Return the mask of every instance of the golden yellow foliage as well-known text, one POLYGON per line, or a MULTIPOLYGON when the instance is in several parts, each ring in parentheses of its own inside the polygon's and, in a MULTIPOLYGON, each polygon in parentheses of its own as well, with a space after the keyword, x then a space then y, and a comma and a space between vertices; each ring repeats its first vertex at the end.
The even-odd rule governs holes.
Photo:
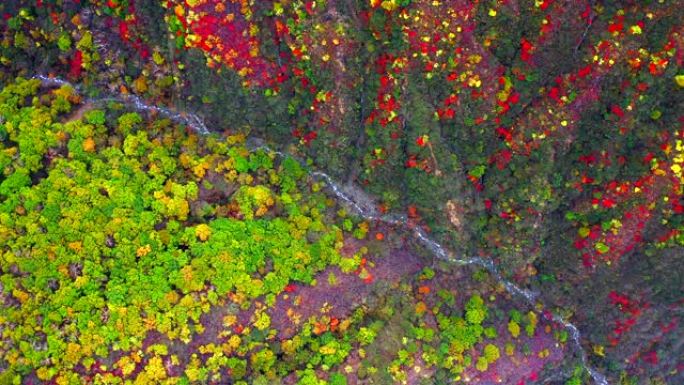
POLYGON ((144 371, 137 376, 135 382, 137 384, 143 384, 156 383, 160 380, 166 379, 167 375, 166 369, 165 369, 161 358, 157 356, 151 358, 145 367, 144 371))
POLYGON ((208 225, 204 224, 199 224, 195 229, 195 234, 201 241, 205 241, 210 237, 211 233, 211 229, 208 225))
POLYGON ((139 93, 143 93, 147 91, 148 89, 147 78, 141 75, 134 81, 133 86, 136 92, 139 93))
POLYGON ((204 162, 202 162, 193 167, 193 173, 199 178, 203 178, 205 175, 208 168, 208 165, 204 162))
POLYGON ((259 217, 264 215, 268 212, 268 208, 266 206, 262 205, 260 206, 259 206, 255 212, 255 216, 259 217))
POLYGON ((70 341, 67 345, 65 356, 63 357, 64 361, 70 364, 75 364, 80 360, 81 356, 81 348, 78 344, 71 342, 70 341))
POLYGON ((293 340, 286 340, 281 342, 281 350, 285 353, 291 355, 293 355, 296 351, 297 347, 293 340))
POLYGON ((132 361, 130 357, 126 356, 123 356, 118 360, 116 364, 119 369, 121 369, 122 375, 126 376, 132 373, 136 367, 135 362, 132 361))
POLYGON ((147 245, 139 247, 136 252, 136 255, 139 257, 143 257, 150 253, 151 251, 151 247, 148 243, 147 245))
POLYGON ((154 317, 150 316, 144 318, 143 321, 145 328, 145 330, 154 330, 156 327, 156 320, 154 317))
POLYGON ((602 345, 594 345, 593 348, 593 352, 597 355, 603 357, 605 356, 604 346, 602 345))
POLYGON ((50 380, 53 376, 50 372, 48 368, 44 366, 43 366, 39 368, 38 368, 36 372, 37 377, 41 380, 46 381, 50 380))
POLYGON ((74 241, 76 242, 72 242, 68 243, 68 247, 72 250, 78 252, 80 252, 82 248, 82 243, 79 241, 74 241))
POLYGON ((56 383, 59 385, 67 385, 69 384, 69 380, 66 376, 62 375, 59 375, 56 379, 56 383))
POLYGON ((678 86, 684 88, 684 74, 680 74, 682 75, 677 75, 675 76, 675 80, 678 86))
POLYGON ((242 341, 240 336, 236 334, 233 334, 228 341, 228 346, 233 350, 237 349, 240 345, 242 341))
POLYGON ((518 337, 520 334, 520 327, 518 323, 513 320, 510 320, 508 324, 508 329, 513 338, 518 338, 518 337))
POLYGON ((337 351, 333 346, 327 345, 323 345, 319 350, 320 353, 324 355, 331 355, 336 353, 337 351))
POLYGON ((179 305, 187 308, 193 308, 195 303, 194 298, 190 295, 185 295, 181 300, 179 303, 179 305))
POLYGON ((223 322, 224 326, 228 327, 232 326, 237 322, 237 318, 235 315, 231 314, 224 316, 223 318, 223 322))
POLYGON ((179 294, 174 290, 173 290, 165 294, 165 298, 169 303, 174 304, 179 300, 179 294))
POLYGON ((179 159, 181 166, 185 168, 189 168, 191 164, 192 158, 186 153, 182 153, 179 157, 179 159))
POLYGON ((13 289, 12 293, 15 298, 17 298, 23 305, 30 297, 31 296, 27 293, 19 289, 13 289))
POLYGON ((96 145, 94 139, 91 137, 87 137, 89 138, 85 139, 82 145, 84 151, 89 152, 91 153, 95 151, 96 145))
POLYGON ((74 284, 74 285, 76 288, 80 288, 84 286, 88 283, 89 280, 88 277, 84 276, 79 276, 75 279, 74 284))

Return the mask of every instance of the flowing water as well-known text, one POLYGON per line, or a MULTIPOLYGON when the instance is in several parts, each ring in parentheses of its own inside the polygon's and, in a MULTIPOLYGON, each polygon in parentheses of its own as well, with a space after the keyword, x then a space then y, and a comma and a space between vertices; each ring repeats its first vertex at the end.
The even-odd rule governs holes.
MULTIPOLYGON (((361 188, 354 186, 345 188, 324 172, 318 171, 311 171, 311 177, 325 182, 330 192, 336 199, 366 220, 401 227, 414 234, 417 240, 434 255, 440 259, 458 265, 475 265, 486 269, 512 295, 523 299, 544 318, 562 325, 568 331, 575 346, 579 353, 582 366, 591 377, 597 385, 609 385, 605 376, 588 364, 587 354, 581 344, 581 333, 576 326, 559 315, 546 311, 544 306, 538 307, 538 293, 523 288, 504 278, 493 261, 481 257, 459 258, 455 256, 439 243, 430 238, 422 229, 409 225, 408 218, 404 215, 390 214, 380 215, 374 207, 357 201, 349 191, 350 188, 361 193, 361 188)), ((139 112, 153 112, 169 119, 176 123, 183 124, 202 135, 211 134, 201 118, 195 114, 178 112, 168 108, 147 104, 144 100, 134 95, 126 94, 87 100, 94 104, 110 102, 119 102, 139 112)), ((281 157, 287 157, 292 155, 271 148, 258 139, 248 140, 247 146, 250 151, 262 150, 274 153, 281 157)), ((45 86, 53 87, 70 86, 78 91, 80 87, 62 79, 37 75, 33 78, 41 80, 45 86)))
MULTIPOLYGON (((535 310, 539 294, 519 286, 504 278, 492 260, 479 257, 458 258, 446 250, 442 245, 428 237, 421 228, 409 226, 408 217, 401 215, 388 215, 378 216, 374 210, 361 206, 356 202, 328 175, 319 171, 315 171, 310 174, 325 181, 333 195, 353 209, 359 215, 367 220, 375 221, 397 226, 403 226, 407 231, 412 231, 421 244, 429 250, 437 257, 442 260, 459 265, 476 265, 487 269, 505 288, 511 295, 521 297, 535 310)), ((609 385, 606 377, 600 372, 588 365, 586 353, 581 344, 581 335, 578 328, 560 315, 546 312, 543 306, 537 312, 547 319, 562 325, 569 333, 580 355, 582 366, 592 378, 597 385, 609 385)), ((285 154, 279 153, 283 157, 285 154)))

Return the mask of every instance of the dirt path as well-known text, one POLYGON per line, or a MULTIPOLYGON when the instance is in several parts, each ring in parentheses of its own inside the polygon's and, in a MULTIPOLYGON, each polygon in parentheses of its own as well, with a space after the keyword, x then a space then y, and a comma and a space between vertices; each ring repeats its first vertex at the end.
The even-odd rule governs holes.
POLYGON ((87 102, 83 104, 82 104, 75 110, 69 115, 63 123, 65 124, 78 120, 82 119, 85 113, 91 110, 94 106, 92 102, 87 102))

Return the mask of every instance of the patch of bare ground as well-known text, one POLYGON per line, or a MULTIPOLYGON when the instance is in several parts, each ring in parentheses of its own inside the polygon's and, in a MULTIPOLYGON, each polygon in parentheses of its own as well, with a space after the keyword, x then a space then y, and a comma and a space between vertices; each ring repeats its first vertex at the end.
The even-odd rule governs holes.
MULTIPOLYGON (((290 338, 298 331, 299 325, 310 317, 325 315, 339 319, 347 318, 359 306, 367 306, 376 298, 388 290, 399 285, 403 279, 409 278, 423 268, 419 257, 409 252, 407 248, 394 248, 385 257, 371 256, 366 257, 366 268, 373 280, 367 280, 354 273, 344 273, 337 267, 330 267, 316 276, 317 286, 294 285, 291 293, 284 293, 279 296, 275 306, 269 311, 272 321, 272 325, 278 332, 278 337, 284 339, 290 338), (328 279, 331 274, 335 276, 334 283, 328 279)), ((351 257, 364 245, 364 241, 360 241, 352 238, 347 238, 341 254, 346 257, 351 257)))
POLYGON ((80 106, 69 115, 67 116, 63 122, 64 124, 79 120, 81 120, 86 112, 90 111, 94 107, 92 103, 88 102, 85 103, 80 105, 78 105, 80 106))

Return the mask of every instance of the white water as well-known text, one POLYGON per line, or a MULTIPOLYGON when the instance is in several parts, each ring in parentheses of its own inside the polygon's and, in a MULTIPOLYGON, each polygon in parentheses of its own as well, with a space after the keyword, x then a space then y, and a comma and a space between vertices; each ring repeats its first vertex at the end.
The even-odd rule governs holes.
MULTIPOLYGON (((327 184, 330 191, 336 198, 364 219, 401 227, 415 235, 419 242, 441 260, 460 265, 475 265, 480 266, 488 270, 496 280, 500 282, 511 295, 521 297, 536 311, 544 318, 562 325, 570 334, 571 338, 579 352, 582 365, 597 385, 609 385, 605 376, 588 365, 586 352, 581 345, 581 335, 579 330, 576 326, 557 314, 548 315, 543 305, 539 311, 536 306, 538 294, 515 284, 503 278, 497 266, 490 260, 479 257, 463 258, 458 258, 446 250, 442 245, 428 237, 424 230, 414 226, 409 226, 408 219, 405 215, 380 215, 374 207, 369 207, 356 201, 345 192, 343 188, 326 173, 319 171, 311 171, 311 177, 322 180, 327 184)), ((113 101, 122 103, 138 111, 145 112, 155 112, 173 121, 187 126, 204 136, 211 133, 200 117, 191 113, 180 113, 167 108, 147 104, 140 98, 134 95, 118 95, 111 97, 89 100, 92 104, 113 101)), ((65 80, 38 75, 33 77, 40 80, 47 86, 63 86, 67 85, 77 90, 80 88, 65 80)), ((251 146, 250 151, 262 150, 274 153, 281 157, 287 157, 291 155, 273 149, 263 144, 251 146)))
MULTIPOLYGON (((421 228, 408 226, 408 218, 404 215, 391 214, 382 216, 372 207, 365 207, 357 202, 345 192, 343 188, 326 173, 319 171, 314 171, 309 174, 315 178, 325 181, 330 191, 335 197, 358 215, 367 220, 379 222, 394 226, 400 226, 406 230, 414 233, 419 242, 441 260, 460 265, 476 265, 487 269, 497 281, 504 285, 505 289, 512 295, 524 298, 527 303, 539 314, 546 319, 558 323, 568 330, 572 340, 579 352, 582 365, 597 385, 609 385, 605 376, 588 365, 586 352, 581 345, 581 334, 576 326, 557 314, 548 315, 544 310, 544 306, 539 310, 535 307, 539 294, 519 286, 503 278, 497 266, 490 260, 479 257, 461 258, 456 258, 439 243, 429 238, 421 228)), ((250 147, 250 151, 262 150, 272 152, 282 157, 291 156, 280 151, 275 150, 262 144, 250 147)))

